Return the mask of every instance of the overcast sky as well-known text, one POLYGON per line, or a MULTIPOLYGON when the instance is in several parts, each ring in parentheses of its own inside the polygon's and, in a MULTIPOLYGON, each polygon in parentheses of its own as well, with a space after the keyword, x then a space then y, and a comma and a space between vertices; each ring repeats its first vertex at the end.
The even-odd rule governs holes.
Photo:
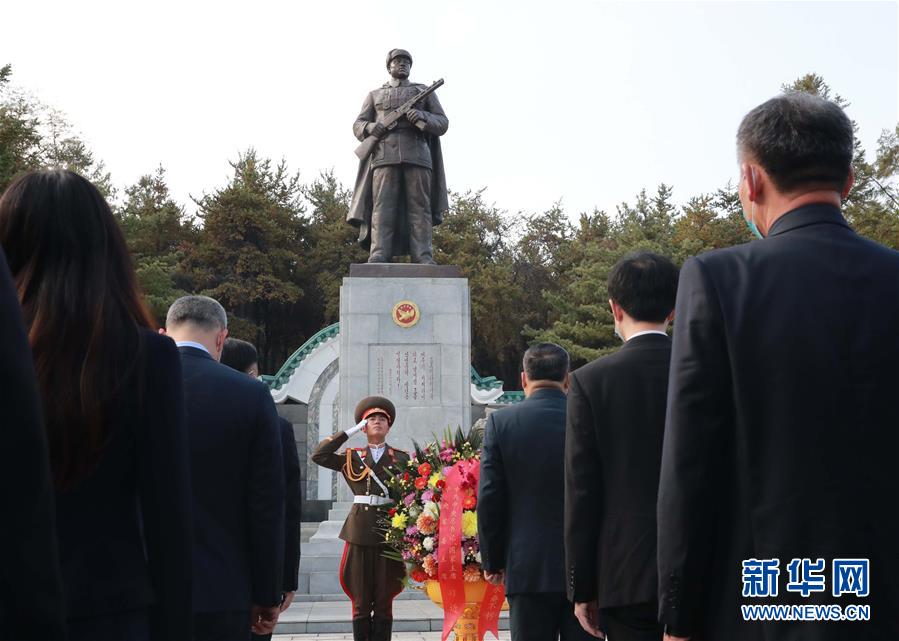
POLYGON ((737 176, 733 136, 743 114, 804 73, 816 72, 851 103, 848 114, 860 124, 862 142, 872 156, 879 133, 899 121, 897 90, 897 4, 893 2, 630 2, 626 3, 522 1, 368 2, 98 2, 83 0, 76 2, 14 2, 4 6, 0 64, 13 63, 14 82, 64 112, 122 188, 162 163, 175 196, 181 203, 226 184, 230 171, 226 162, 251 145, 264 155, 283 159, 307 181, 329 167, 349 186, 357 169, 351 126, 367 92, 386 81, 385 55, 394 46, 409 49, 415 59, 411 79, 427 84, 442 76, 447 83, 438 93, 451 124, 443 140, 448 186, 457 191, 487 187, 486 200, 510 211, 542 211, 561 198, 569 214, 613 206, 662 181, 674 186, 676 201, 716 189, 737 176))

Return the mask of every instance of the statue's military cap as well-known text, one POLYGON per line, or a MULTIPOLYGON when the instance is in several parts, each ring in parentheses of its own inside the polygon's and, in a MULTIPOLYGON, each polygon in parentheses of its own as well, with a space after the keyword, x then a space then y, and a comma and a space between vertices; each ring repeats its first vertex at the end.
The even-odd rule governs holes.
POLYGON ((386 416, 390 426, 394 423, 396 416, 396 410, 394 404, 387 398, 380 396, 369 396, 361 400, 357 405, 355 409, 355 420, 357 423, 366 418, 374 414, 380 413, 386 416))
POLYGON ((387 56, 386 66, 389 68, 390 63, 394 58, 402 56, 408 58, 411 64, 412 60, 412 56, 407 50, 401 49, 392 49, 387 56))

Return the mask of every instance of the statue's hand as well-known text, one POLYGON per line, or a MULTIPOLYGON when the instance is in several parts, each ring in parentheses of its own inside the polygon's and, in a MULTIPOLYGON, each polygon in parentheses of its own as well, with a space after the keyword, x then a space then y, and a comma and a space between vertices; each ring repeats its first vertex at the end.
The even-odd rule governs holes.
POLYGON ((380 138, 386 133, 386 129, 384 125, 378 122, 366 124, 366 133, 380 138))
POLYGON ((406 115, 407 118, 413 125, 425 120, 425 117, 421 111, 416 109, 410 109, 406 115))

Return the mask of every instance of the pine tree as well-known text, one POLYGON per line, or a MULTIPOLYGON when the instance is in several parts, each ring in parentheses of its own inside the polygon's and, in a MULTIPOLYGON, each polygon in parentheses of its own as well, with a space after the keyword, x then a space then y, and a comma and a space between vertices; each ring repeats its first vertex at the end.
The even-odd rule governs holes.
POLYGON ((172 198, 165 180, 165 170, 160 166, 155 173, 141 176, 137 182, 125 190, 126 200, 123 206, 117 213, 130 250, 134 258, 137 276, 148 303, 159 324, 163 325, 167 309, 175 299, 184 295, 191 286, 190 278, 179 270, 179 265, 189 247, 194 243, 197 231, 186 217, 183 207, 177 204, 172 198))
POLYGON ((290 350, 296 348, 296 332, 285 332, 284 327, 296 324, 284 321, 300 311, 297 304, 304 294, 302 284, 308 268, 300 259, 304 252, 306 227, 300 197, 299 176, 290 174, 284 161, 274 166, 269 159, 260 159, 252 148, 232 163, 233 176, 226 186, 196 200, 202 225, 196 244, 187 254, 184 267, 195 276, 197 289, 219 301, 238 320, 232 327, 232 335, 253 341, 259 350, 261 371, 267 371, 281 364, 290 350))

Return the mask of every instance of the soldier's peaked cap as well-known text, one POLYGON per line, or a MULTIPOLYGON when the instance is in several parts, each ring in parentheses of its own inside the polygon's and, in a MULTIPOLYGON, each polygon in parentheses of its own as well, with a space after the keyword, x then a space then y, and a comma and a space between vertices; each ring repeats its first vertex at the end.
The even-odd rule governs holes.
POLYGON ((394 404, 388 399, 381 396, 369 396, 361 400, 357 405, 355 409, 355 420, 357 423, 366 418, 374 414, 383 414, 387 417, 389 425, 392 425, 396 417, 396 410, 394 404))
POLYGON ((410 53, 406 50, 402 49, 392 49, 387 56, 386 66, 389 68, 390 62, 395 58, 400 56, 405 57, 409 59, 410 63, 412 62, 412 57, 410 53))

